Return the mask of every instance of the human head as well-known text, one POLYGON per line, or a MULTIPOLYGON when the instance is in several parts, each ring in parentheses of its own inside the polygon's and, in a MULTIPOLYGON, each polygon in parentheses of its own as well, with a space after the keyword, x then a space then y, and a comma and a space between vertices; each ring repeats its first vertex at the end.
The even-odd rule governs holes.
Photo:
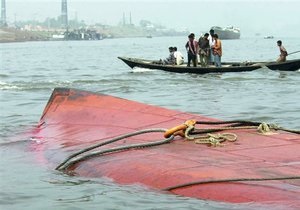
POLYGON ((177 51, 177 47, 173 47, 173 50, 176 51, 177 51))
POLYGON ((214 30, 212 29, 209 31, 210 35, 213 35, 214 34, 214 30))
POLYGON ((218 36, 219 35, 215 34, 212 36, 216 39, 218 39, 218 36))
POLYGON ((207 33, 205 33, 204 36, 206 38, 208 38, 209 34, 207 33))
POLYGON ((174 48, 173 47, 169 47, 169 52, 173 52, 174 50, 174 48))
POLYGON ((278 40, 277 43, 278 46, 281 46, 282 45, 282 41, 280 40, 278 40))
POLYGON ((196 34, 192 33, 188 36, 189 40, 194 40, 195 36, 195 35, 196 34))

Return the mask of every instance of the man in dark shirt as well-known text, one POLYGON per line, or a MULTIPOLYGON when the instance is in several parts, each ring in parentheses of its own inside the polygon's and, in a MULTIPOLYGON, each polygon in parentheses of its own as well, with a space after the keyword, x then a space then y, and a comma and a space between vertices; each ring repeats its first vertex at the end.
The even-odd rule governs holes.
POLYGON ((209 53, 209 49, 210 49, 208 37, 210 35, 207 33, 205 33, 205 35, 199 38, 199 42, 198 40, 200 51, 199 49, 200 62, 202 67, 207 67, 208 63, 209 53))
POLYGON ((188 37, 189 39, 185 46, 187 51, 188 58, 188 62, 187 66, 190 67, 190 63, 191 61, 193 62, 193 66, 195 67, 197 66, 197 62, 198 46, 198 42, 194 40, 195 38, 195 36, 192 32, 188 37))

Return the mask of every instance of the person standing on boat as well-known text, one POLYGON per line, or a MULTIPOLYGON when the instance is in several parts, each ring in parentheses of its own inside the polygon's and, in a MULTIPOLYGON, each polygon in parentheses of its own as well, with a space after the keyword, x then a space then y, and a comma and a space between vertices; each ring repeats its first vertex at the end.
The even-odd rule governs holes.
POLYGON ((177 51, 177 47, 173 47, 174 51, 175 62, 177 62, 174 64, 179 65, 180 65, 184 63, 184 58, 181 52, 179 51, 177 51))
POLYGON ((199 44, 199 50, 200 62, 202 67, 207 67, 208 63, 209 53, 211 52, 209 52, 210 50, 209 41, 208 39, 209 35, 207 32, 204 36, 200 37, 198 42, 199 44))
POLYGON ((221 67, 221 63, 222 49, 222 44, 220 39, 218 39, 218 35, 216 34, 215 33, 213 37, 215 41, 215 43, 212 47, 214 56, 215 66, 217 67, 221 67))
POLYGON ((215 41, 213 37, 214 35, 214 31, 212 28, 209 32, 209 37, 208 37, 210 49, 209 52, 210 50, 209 55, 209 62, 212 66, 214 63, 214 57, 212 47, 213 45, 214 47, 215 41))
POLYGON ((185 46, 186 50, 187 50, 188 62, 187 66, 190 67, 191 60, 193 62, 193 66, 196 67, 197 67, 197 62, 198 46, 198 42, 194 40, 195 38, 195 36, 192 32, 188 37, 189 40, 188 41, 185 46))
POLYGON ((288 56, 287 50, 283 47, 282 42, 283 41, 279 40, 277 41, 277 45, 279 48, 280 52, 279 59, 278 57, 277 62, 285 62, 286 60, 287 54, 288 56))

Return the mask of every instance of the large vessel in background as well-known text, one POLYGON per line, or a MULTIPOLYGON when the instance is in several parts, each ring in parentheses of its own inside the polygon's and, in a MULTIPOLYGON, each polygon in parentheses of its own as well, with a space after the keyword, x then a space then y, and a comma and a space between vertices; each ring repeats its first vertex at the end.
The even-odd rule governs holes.
POLYGON ((214 33, 217 34, 220 39, 240 39, 240 29, 232 26, 222 27, 216 26, 214 26, 210 29, 214 30, 214 33))

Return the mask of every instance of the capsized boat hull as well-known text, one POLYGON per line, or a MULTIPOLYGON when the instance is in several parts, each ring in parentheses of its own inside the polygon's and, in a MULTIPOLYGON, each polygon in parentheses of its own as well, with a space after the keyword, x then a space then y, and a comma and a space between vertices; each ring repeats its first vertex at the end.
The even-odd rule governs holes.
MULTIPOLYGON (((199 182, 188 186, 176 188, 170 191, 175 194, 203 199, 236 203, 251 202, 284 206, 294 209, 300 208, 300 180, 296 179, 256 181, 230 181, 205 183, 207 181, 212 181, 247 178, 271 178, 299 176, 300 166, 300 135, 277 131, 275 135, 261 135, 255 130, 232 130, 239 138, 236 142, 228 142, 222 147, 211 147, 203 144, 199 144, 177 137, 172 142, 158 146, 116 152, 92 158, 75 164, 68 169, 78 176, 91 177, 108 177, 121 184, 134 184, 138 183, 156 189, 165 189, 178 185, 199 182)), ((38 160, 49 165, 53 169, 69 155, 79 150, 96 143, 102 142, 113 137, 147 128, 170 128, 183 123, 186 119, 194 119, 202 121, 215 121, 217 120, 193 114, 176 111, 106 95, 93 93, 79 90, 63 88, 55 88, 37 127, 31 134, 32 142, 31 147, 38 155, 38 160)), ((134 143, 149 142, 163 138, 162 133, 152 133, 133 137, 108 145, 104 145, 105 149, 134 143)), ((212 127, 207 125, 202 127, 212 127)))

